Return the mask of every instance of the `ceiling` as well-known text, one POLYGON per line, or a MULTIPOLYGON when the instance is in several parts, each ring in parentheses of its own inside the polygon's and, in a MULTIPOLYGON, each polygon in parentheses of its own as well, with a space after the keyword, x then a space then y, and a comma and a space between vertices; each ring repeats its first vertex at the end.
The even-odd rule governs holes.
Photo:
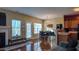
POLYGON ((4 7, 2 8, 8 10, 21 13, 32 16, 42 19, 52 19, 58 17, 62 17, 64 15, 75 13, 73 10, 73 7, 4 7))

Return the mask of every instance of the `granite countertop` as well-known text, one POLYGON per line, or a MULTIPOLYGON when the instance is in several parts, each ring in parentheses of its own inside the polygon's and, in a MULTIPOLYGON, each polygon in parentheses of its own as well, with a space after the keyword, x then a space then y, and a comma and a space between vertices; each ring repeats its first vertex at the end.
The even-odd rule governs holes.
POLYGON ((58 32, 59 35, 69 35, 69 33, 67 32, 58 32))
POLYGON ((78 32, 76 31, 71 31, 67 32, 58 32, 58 34, 63 35, 70 35, 68 34, 72 33, 76 34, 78 32))

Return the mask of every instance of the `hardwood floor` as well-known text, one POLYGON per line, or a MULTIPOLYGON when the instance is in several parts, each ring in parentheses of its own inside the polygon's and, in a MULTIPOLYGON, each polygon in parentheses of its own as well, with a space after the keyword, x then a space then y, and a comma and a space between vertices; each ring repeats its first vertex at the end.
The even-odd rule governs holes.
MULTIPOLYGON (((20 45, 10 46, 10 47, 3 48, 4 49, 0 48, 0 51, 42 51, 41 47, 40 47, 40 41, 34 43, 34 47, 31 46, 31 42, 29 41, 25 43, 19 44, 20 45)), ((53 41, 53 44, 51 43, 50 44, 52 45, 52 48, 49 51, 66 51, 67 50, 59 46, 56 46, 55 48, 54 45, 56 45, 53 41), (54 47, 54 48, 53 47, 54 47)), ((76 47, 79 52, 79 41, 78 41, 78 44, 77 47, 76 47)))
POLYGON ((26 43, 26 50, 29 51, 34 51, 32 50, 37 51, 41 51, 40 42, 36 42, 34 45, 34 47, 32 47, 30 42, 26 43))

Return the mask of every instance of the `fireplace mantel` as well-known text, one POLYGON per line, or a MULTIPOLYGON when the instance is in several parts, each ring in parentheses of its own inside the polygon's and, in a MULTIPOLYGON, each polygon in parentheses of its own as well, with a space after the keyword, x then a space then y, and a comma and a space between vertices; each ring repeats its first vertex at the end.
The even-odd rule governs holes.
POLYGON ((0 29, 7 29, 11 27, 8 26, 0 26, 0 29))

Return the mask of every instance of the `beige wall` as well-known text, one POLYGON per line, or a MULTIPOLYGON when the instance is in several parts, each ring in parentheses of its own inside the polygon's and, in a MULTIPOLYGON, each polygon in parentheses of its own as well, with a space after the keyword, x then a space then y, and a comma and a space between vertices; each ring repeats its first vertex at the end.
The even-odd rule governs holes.
POLYGON ((44 23, 44 25, 45 29, 48 24, 53 24, 53 29, 56 29, 56 24, 63 24, 64 27, 64 20, 63 16, 61 17, 60 17, 50 20, 46 20, 44 23))
POLYGON ((11 28, 12 30, 11 23, 12 19, 14 19, 21 20, 22 24, 22 25, 21 28, 22 26, 21 32, 21 36, 24 37, 25 37, 26 32, 25 29, 26 29, 25 26, 26 23, 31 22, 32 24, 35 23, 41 23, 42 25, 42 20, 41 20, 37 18, 26 15, 15 12, 10 11, 6 10, 0 9, 0 12, 2 12, 6 13, 7 19, 7 26, 9 26, 8 29, 9 33, 8 31, 9 39, 12 39, 12 32, 11 28))
MULTIPOLYGON (((2 12, 6 13, 7 19, 7 26, 9 26, 8 30, 9 32, 8 31, 9 39, 13 38, 12 37, 12 32, 11 28, 12 30, 11 23, 12 19, 14 19, 21 20, 22 24, 21 28, 22 26, 21 32, 21 36, 24 37, 25 37, 26 32, 25 28, 26 30, 25 25, 26 23, 31 22, 32 24, 35 23, 40 23, 44 25, 43 28, 44 30, 48 24, 53 24, 53 29, 56 29, 56 24, 63 24, 64 26, 64 18, 62 17, 56 18, 51 20, 47 20, 43 21, 37 18, 26 15, 15 12, 10 11, 2 9, 0 9, 0 12, 2 12)), ((32 26, 32 28, 33 28, 33 27, 32 26)))

